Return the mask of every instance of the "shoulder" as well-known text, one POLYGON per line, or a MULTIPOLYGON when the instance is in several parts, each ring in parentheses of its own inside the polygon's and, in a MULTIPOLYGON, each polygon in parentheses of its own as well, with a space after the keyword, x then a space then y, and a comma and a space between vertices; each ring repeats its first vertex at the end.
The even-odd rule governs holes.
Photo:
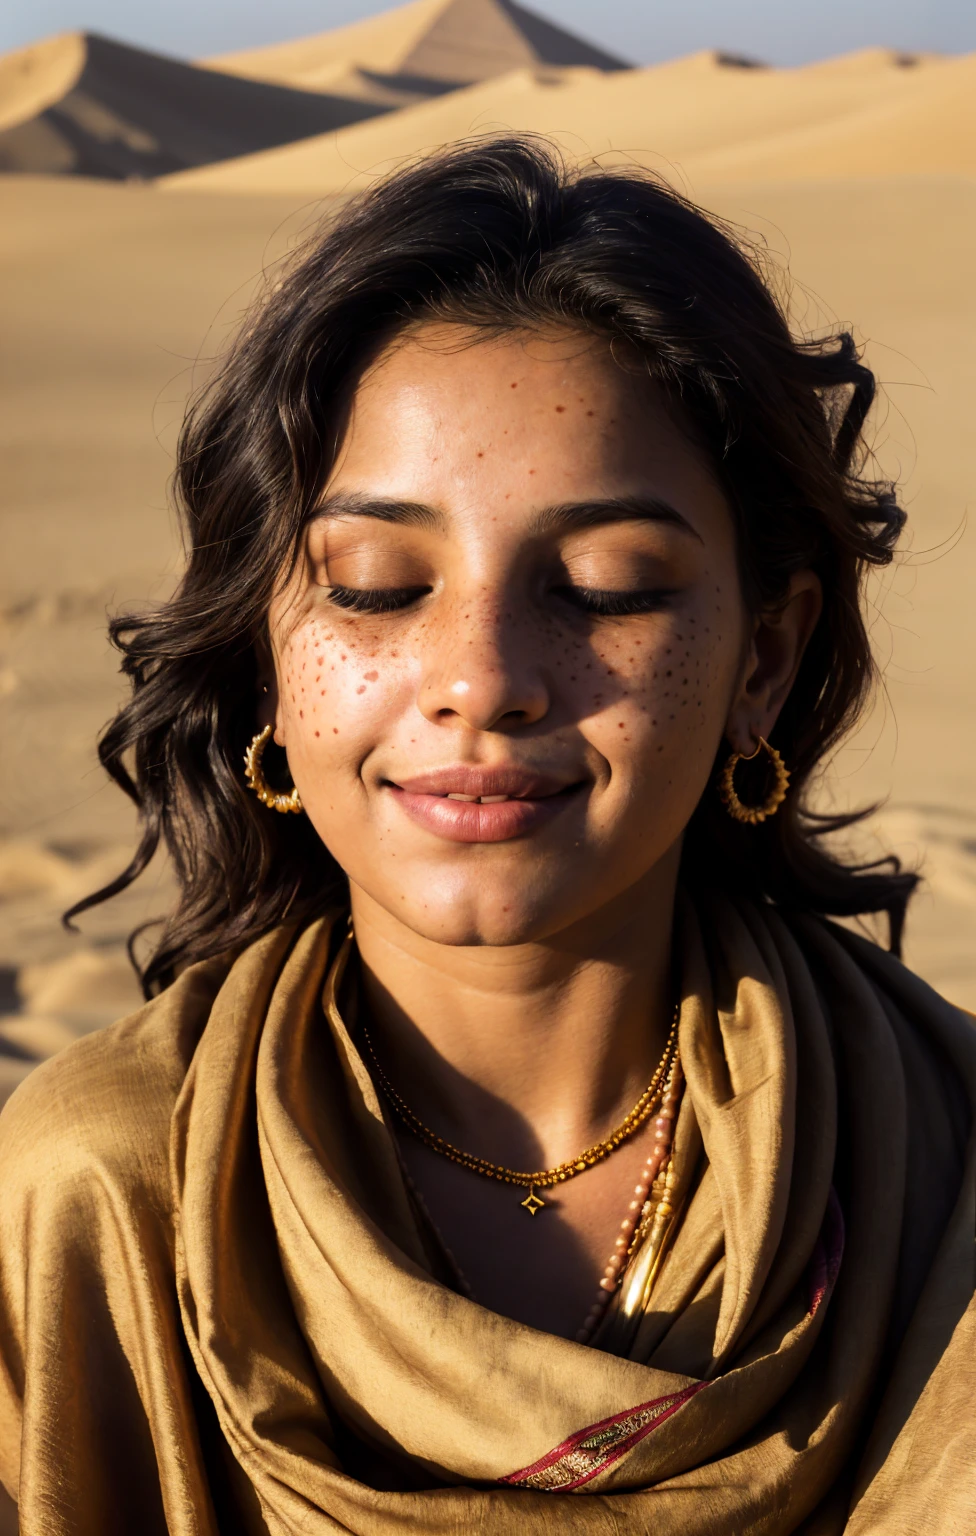
POLYGON ((79 1181, 90 1183, 93 1177, 168 1200, 168 1145, 171 1114, 217 992, 227 973, 228 961, 211 961, 192 967, 165 992, 125 1020, 78 1041, 34 1070, 15 1091, 0 1114, 0 1226, 25 1202, 44 1192, 58 1201, 77 1197, 79 1181))

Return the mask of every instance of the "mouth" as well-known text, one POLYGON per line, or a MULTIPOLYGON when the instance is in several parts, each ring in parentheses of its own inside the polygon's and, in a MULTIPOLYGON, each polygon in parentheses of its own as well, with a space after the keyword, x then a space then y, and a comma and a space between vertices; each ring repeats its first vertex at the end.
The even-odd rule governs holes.
POLYGON ((445 840, 470 843, 507 841, 527 834, 556 817, 586 790, 588 782, 582 779, 569 780, 513 767, 477 768, 470 765, 459 765, 398 781, 384 780, 384 786, 411 820, 445 840))

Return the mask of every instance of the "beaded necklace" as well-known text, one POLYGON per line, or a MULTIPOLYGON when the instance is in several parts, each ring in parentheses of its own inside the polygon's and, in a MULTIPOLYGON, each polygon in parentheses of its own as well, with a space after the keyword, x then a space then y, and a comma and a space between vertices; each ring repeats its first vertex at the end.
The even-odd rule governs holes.
POLYGON ((400 1122, 425 1145, 438 1154, 480 1176, 528 1189, 528 1194, 519 1204, 533 1217, 549 1204, 538 1192, 579 1175, 611 1155, 647 1121, 660 1101, 677 1063, 677 1034, 680 1004, 676 1004, 664 1053, 650 1082, 635 1105, 607 1138, 586 1148, 575 1157, 550 1168, 528 1172, 512 1169, 466 1152, 439 1136, 426 1125, 391 1084, 379 1061, 365 1022, 361 1022, 361 1030, 380 1088, 400 1122))

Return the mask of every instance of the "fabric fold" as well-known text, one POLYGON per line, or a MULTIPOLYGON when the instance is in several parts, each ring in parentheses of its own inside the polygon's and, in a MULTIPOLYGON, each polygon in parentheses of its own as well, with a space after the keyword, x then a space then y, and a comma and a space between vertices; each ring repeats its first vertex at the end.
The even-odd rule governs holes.
POLYGON ((658 1535, 899 1536, 972 1525, 976 1431, 970 1406, 976 1379, 976 1034, 970 1021, 875 947, 821 920, 685 893, 678 909, 679 1037, 687 1085, 674 1139, 675 1190, 682 1219, 652 1284, 636 1253, 591 1347, 554 1337, 488 1311, 452 1286, 406 1185, 392 1129, 362 1055, 345 965, 345 916, 270 934, 233 960, 196 968, 132 1019, 76 1046, 24 1083, 0 1119, 0 1472, 20 1499, 23 1536, 129 1531, 291 1536, 340 1531, 355 1536, 455 1536, 460 1529, 538 1536, 571 1526, 593 1536, 653 1528, 658 1535), (87 1371, 79 1344, 90 1328, 99 1368, 87 1371))

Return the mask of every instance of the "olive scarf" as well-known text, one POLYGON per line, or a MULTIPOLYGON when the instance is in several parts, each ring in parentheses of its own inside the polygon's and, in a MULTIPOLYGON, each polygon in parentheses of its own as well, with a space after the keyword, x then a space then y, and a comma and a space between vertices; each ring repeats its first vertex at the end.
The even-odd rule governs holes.
POLYGON ((230 961, 197 965, 131 1019, 77 1044, 28 1078, 0 1117, 0 1475, 20 1504, 21 1536, 210 1535, 454 1536, 461 1532, 684 1536, 970 1533, 976 1530, 976 1035, 970 1020, 876 947, 826 923, 706 897, 679 907, 680 1043, 687 1083, 674 1141, 675 1192, 684 1216, 656 1280, 637 1253, 592 1345, 580 1346, 491 1313, 453 1288, 410 1195, 381 1102, 343 1012, 337 924, 278 930, 230 961))

